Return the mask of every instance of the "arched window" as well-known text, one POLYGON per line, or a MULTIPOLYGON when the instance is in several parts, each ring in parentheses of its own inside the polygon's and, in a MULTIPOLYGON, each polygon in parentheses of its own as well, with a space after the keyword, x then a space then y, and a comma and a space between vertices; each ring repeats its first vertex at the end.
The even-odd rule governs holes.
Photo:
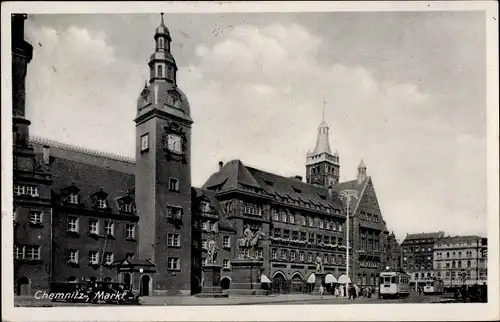
POLYGON ((463 266, 461 265, 461 261, 458 261, 458 267, 459 267, 463 266))
POLYGON ((450 257, 450 253, 448 251, 446 254, 447 259, 448 258, 450 257))
POLYGON ((471 267, 471 262, 469 259, 467 262, 467 267, 471 267))
POLYGON ((164 49, 164 40, 161 36, 158 40, 158 48, 160 49, 164 49))
POLYGON ((160 64, 157 68, 157 77, 163 77, 163 69, 161 65, 160 64))
POLYGON ((173 79, 174 77, 174 71, 172 67, 168 67, 167 72, 167 76, 169 79, 173 79))
POLYGON ((456 266, 456 262, 454 261, 452 261, 452 268, 455 268, 456 266))

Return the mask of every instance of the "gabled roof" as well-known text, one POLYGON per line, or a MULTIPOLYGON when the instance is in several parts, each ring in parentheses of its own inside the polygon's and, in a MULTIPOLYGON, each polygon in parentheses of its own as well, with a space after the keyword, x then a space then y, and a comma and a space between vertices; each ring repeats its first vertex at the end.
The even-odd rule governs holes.
POLYGON ((118 266, 140 266, 151 267, 155 267, 155 264, 154 264, 147 259, 143 260, 144 259, 124 259, 116 261, 113 263, 118 266))
POLYGON ((192 196, 198 199, 205 199, 214 208, 218 215, 218 223, 219 229, 230 231, 237 231, 230 223, 226 217, 223 209, 218 201, 215 197, 214 192, 204 189, 192 187, 192 196))
POLYGON ((243 186, 241 185, 256 188, 260 188, 260 187, 252 176, 247 169, 240 160, 232 160, 224 165, 220 171, 215 173, 208 179, 203 188, 210 188, 218 186, 221 186, 221 190, 231 190, 240 188, 243 186))
POLYGON ((244 187, 244 186, 251 187, 262 191, 270 195, 274 195, 295 200, 300 200, 317 205, 332 206, 338 209, 342 209, 342 203, 335 192, 331 198, 326 187, 312 185, 298 180, 299 179, 281 176, 258 169, 244 165, 240 160, 233 160, 225 164, 220 171, 212 175, 203 186, 204 190, 216 187, 220 187, 220 191, 227 191, 244 187))
POLYGON ((427 239, 436 239, 444 237, 444 232, 442 231, 438 231, 440 232, 419 233, 411 234, 407 234, 407 237, 406 235, 405 240, 427 239))

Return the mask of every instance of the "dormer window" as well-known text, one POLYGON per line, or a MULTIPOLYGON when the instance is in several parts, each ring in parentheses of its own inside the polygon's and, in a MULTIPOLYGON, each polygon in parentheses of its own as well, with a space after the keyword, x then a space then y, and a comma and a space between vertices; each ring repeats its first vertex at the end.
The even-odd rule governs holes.
POLYGON ((133 206, 132 208, 132 203, 125 203, 123 206, 123 210, 126 212, 132 212, 133 206))
POLYGON ((160 64, 158 67, 157 65, 157 77, 163 77, 163 68, 160 64))
POLYGON ((71 204, 78 204, 79 202, 79 197, 77 193, 70 193, 68 197, 68 202, 71 204))
POLYGON ((97 207, 103 209, 107 208, 106 201, 106 199, 98 198, 97 201, 97 207))

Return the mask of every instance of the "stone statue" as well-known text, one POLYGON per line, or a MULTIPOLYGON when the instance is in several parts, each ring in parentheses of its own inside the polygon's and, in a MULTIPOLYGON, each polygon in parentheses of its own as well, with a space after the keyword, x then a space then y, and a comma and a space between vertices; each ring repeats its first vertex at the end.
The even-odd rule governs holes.
POLYGON ((247 225, 243 233, 244 237, 244 246, 247 247, 249 246, 254 234, 253 233, 250 228, 249 225, 247 225))
POLYGON ((207 262, 209 264, 215 264, 217 255, 217 248, 216 241, 213 239, 211 239, 208 243, 207 247, 207 251, 208 255, 207 262))
POLYGON ((322 273, 323 271, 323 261, 321 257, 322 256, 317 255, 316 258, 315 262, 316 264, 316 270, 318 273, 322 273))
POLYGON ((239 258, 255 258, 258 245, 258 241, 265 236, 264 232, 259 228, 254 234, 248 225, 247 225, 243 233, 243 237, 239 239, 236 244, 239 258))

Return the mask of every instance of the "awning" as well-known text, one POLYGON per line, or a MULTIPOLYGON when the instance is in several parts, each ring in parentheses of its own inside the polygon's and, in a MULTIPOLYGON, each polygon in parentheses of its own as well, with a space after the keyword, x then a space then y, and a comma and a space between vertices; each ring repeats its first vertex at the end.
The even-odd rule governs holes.
POLYGON ((315 283, 316 277, 315 279, 315 274, 313 273, 308 277, 307 282, 308 283, 315 283))
POLYGON ((261 283, 272 283, 271 281, 266 275, 262 274, 260 278, 261 283))
POLYGON ((341 284, 346 284, 351 283, 351 282, 350 278, 345 275, 341 275, 338 279, 338 283, 341 284))
POLYGON ((327 274, 325 277, 325 282, 326 284, 337 283, 337 279, 331 274, 327 274))

